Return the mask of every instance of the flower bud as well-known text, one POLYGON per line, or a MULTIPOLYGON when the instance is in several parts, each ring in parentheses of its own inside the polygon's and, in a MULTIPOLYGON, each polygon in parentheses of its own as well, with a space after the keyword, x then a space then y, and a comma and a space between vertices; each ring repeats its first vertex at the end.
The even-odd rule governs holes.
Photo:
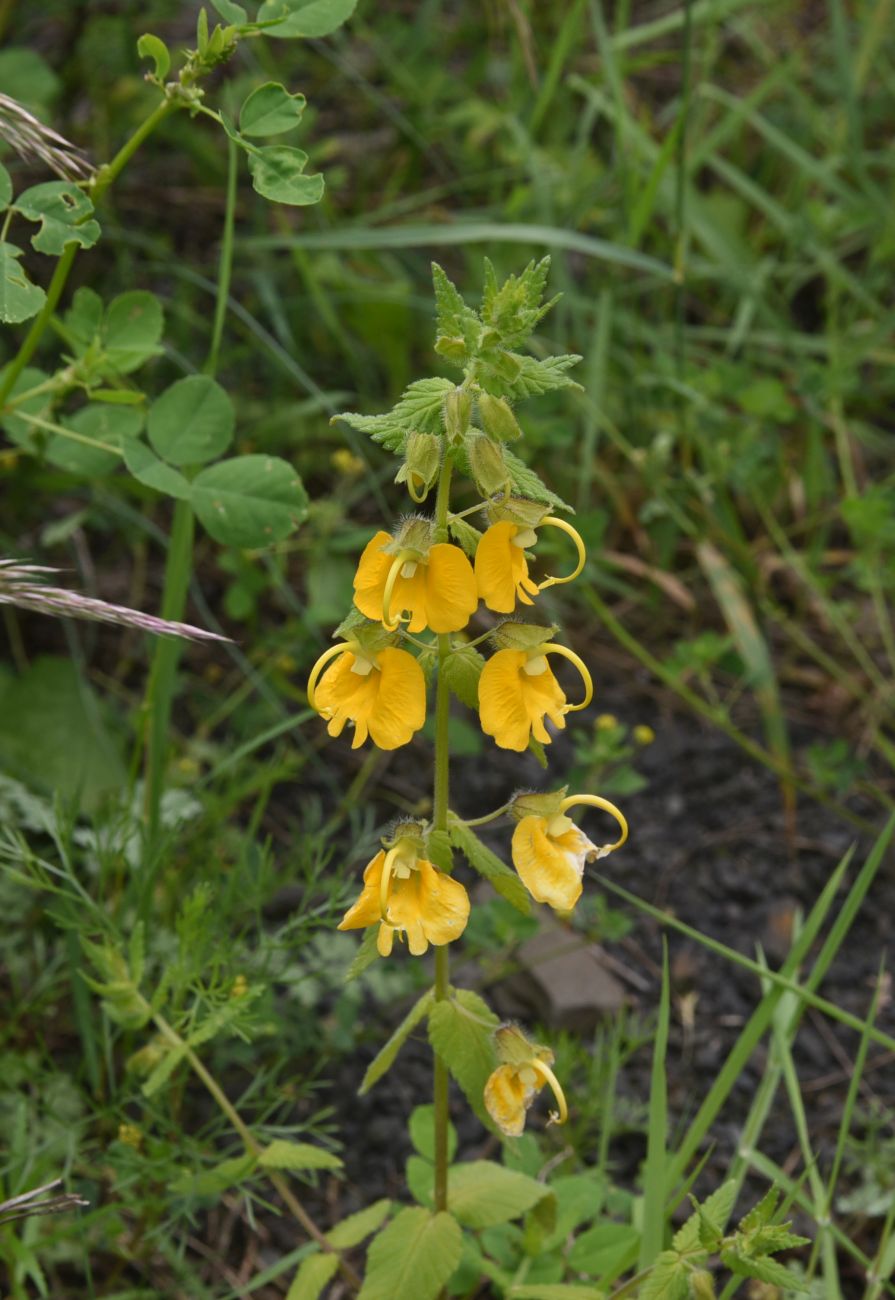
POLYGON ((524 650, 530 652, 552 640, 558 630, 555 625, 543 626, 508 620, 494 629, 490 637, 500 649, 524 650))
POLYGON ((407 436, 404 462, 395 478, 395 482, 407 482, 412 495, 424 495, 434 482, 439 472, 441 460, 441 440, 437 435, 414 431, 407 436))
POLYGON ((444 420, 446 433, 453 442, 462 438, 469 426, 472 409, 472 400, 467 390, 456 388, 447 394, 444 401, 444 420))
POLYGON ((478 487, 484 496, 492 496, 507 489, 509 485, 509 475, 501 446, 486 435, 474 433, 467 438, 467 447, 472 473, 478 487))
POLYGON ((712 1275, 705 1270, 695 1270, 690 1276, 689 1280, 691 1297, 695 1300, 715 1300, 716 1296, 712 1275))
POLYGON ((522 436, 522 431, 508 402, 503 397, 496 397, 488 393, 482 393, 478 399, 478 408, 482 424, 488 434, 503 441, 512 441, 522 436))
POLYGON ((511 800, 508 812, 513 819, 519 821, 528 816, 535 816, 551 820, 562 813, 561 805, 567 794, 569 788, 565 786, 558 791, 541 793, 529 791, 522 791, 515 794, 511 800))

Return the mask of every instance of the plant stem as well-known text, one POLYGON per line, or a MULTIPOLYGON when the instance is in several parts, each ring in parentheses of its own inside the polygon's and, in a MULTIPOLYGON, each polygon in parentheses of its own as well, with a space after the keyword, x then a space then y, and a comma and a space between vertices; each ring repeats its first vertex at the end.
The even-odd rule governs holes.
POLYGON ((228 136, 228 166, 225 215, 219 266, 217 292, 211 342, 204 370, 207 375, 215 376, 217 370, 220 347, 228 303, 233 257, 233 245, 237 183, 237 146, 228 136))
MULTIPOLYGON (((438 668, 436 689, 433 818, 434 830, 447 831, 449 794, 449 730, 450 694, 444 666, 451 649, 450 635, 441 633, 438 637, 438 668)), ((433 1096, 435 1116, 435 1175, 434 1196, 436 1212, 447 1208, 448 1129, 448 1069, 443 1059, 436 1053, 434 1063, 433 1096)), ((436 539, 446 539, 452 463, 446 454, 438 481, 436 503, 436 539)), ((449 995, 449 946, 444 944, 435 949, 435 1001, 445 1000, 449 995)))
MULTIPOLYGON (((198 1056, 160 1013, 153 1013, 152 1019, 162 1036, 174 1049, 182 1054, 239 1136, 247 1152, 256 1157, 261 1154, 262 1148, 217 1081, 198 1056)), ((293 1216, 312 1239, 327 1253, 335 1254, 339 1253, 330 1243, 298 1200, 282 1175, 273 1170, 266 1170, 267 1175, 293 1216)), ((345 1278, 356 1291, 360 1289, 361 1279, 351 1265, 340 1257, 340 1268, 345 1278)))
MULTIPOLYGON (((67 244, 57 264, 47 290, 46 301, 32 323, 26 336, 0 384, 0 408, 4 404, 20 375, 32 357, 55 310, 66 284, 79 247, 76 242, 67 244)), ((147 117, 111 161, 99 170, 92 184, 90 194, 95 204, 102 197, 143 142, 168 114, 179 106, 176 100, 164 99, 147 117)))

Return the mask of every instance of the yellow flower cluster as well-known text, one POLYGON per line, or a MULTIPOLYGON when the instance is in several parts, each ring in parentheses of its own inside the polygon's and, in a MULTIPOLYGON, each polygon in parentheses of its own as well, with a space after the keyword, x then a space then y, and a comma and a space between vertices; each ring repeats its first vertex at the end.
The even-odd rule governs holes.
MULTIPOLYGON (((354 605, 385 634, 432 632, 439 634, 462 632, 482 601, 494 613, 513 614, 517 599, 529 605, 540 590, 578 575, 586 559, 583 544, 576 531, 563 521, 546 516, 539 523, 560 528, 575 540, 579 564, 568 578, 547 578, 537 585, 529 577, 525 548, 537 540, 536 530, 504 519, 492 524, 478 541, 473 566, 459 545, 433 541, 434 529, 429 520, 415 518, 405 522, 396 537, 379 530, 364 549, 354 579, 354 605)), ((408 742, 425 722, 426 690, 423 673, 412 653, 388 643, 370 645, 368 636, 349 637, 324 653, 314 666, 308 686, 309 703, 327 720, 330 735, 339 736, 348 721, 354 725, 353 748, 361 745, 369 736, 380 749, 392 750, 408 742)), ((587 707, 594 693, 590 676, 577 654, 552 642, 552 629, 520 625, 528 632, 524 645, 506 645, 491 656, 482 671, 478 689, 481 727, 502 748, 524 752, 532 737, 543 745, 551 741, 544 719, 563 730, 567 713, 587 707), (570 705, 547 660, 551 654, 571 659, 583 677, 584 699, 570 705)))

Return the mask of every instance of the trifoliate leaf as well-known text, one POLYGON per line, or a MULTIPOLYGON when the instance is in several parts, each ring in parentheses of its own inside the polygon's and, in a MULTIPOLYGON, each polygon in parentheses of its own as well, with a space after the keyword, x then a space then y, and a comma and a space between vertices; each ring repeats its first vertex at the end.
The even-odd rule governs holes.
POLYGON ((90 217, 94 210, 92 202, 82 190, 67 182, 47 182, 28 189, 20 194, 15 204, 15 210, 28 219, 40 223, 40 229, 31 239, 32 246, 38 251, 55 256, 62 254, 67 243, 74 242, 84 248, 91 248, 99 239, 101 231, 98 223, 90 217))
POLYGON ((444 1212, 433 1214, 422 1206, 403 1209, 390 1224, 374 1238, 368 1250, 365 1280, 356 1300, 434 1300, 456 1268, 462 1252, 462 1232, 454 1216, 444 1212))
POLYGON ((78 437, 70 438, 60 434, 49 434, 45 450, 46 459, 64 470, 90 478, 99 477, 113 470, 120 464, 121 458, 114 450, 105 450, 101 443, 110 448, 121 448, 139 435, 143 421, 142 411, 126 406, 111 406, 97 403, 85 406, 74 415, 61 418, 61 424, 90 443, 81 442, 78 437))
POLYGON ((284 39, 297 37, 315 39, 328 35, 346 22, 354 11, 358 0, 264 0, 256 18, 259 23, 277 22, 265 30, 266 35, 284 39))
POLYGON ((247 136, 266 136, 279 134, 291 130, 300 123, 306 104, 305 95, 289 93, 282 84, 270 82, 255 89, 242 104, 239 116, 239 128, 247 136))
POLYGON ((483 843, 472 829, 456 819, 452 819, 448 829, 452 843, 462 852, 472 866, 491 883, 494 889, 520 912, 527 914, 531 911, 530 898, 520 878, 508 867, 483 843))
POLYGON ((33 283, 18 262, 23 251, 14 245, 5 242, 0 244, 0 322, 15 324, 29 319, 40 311, 47 299, 43 289, 33 283))
POLYGON ((463 1090, 470 1104, 483 1121, 490 1125, 483 1103, 484 1085, 497 1064, 492 1032, 499 1023, 498 1019, 479 995, 470 990, 456 989, 450 998, 437 1001, 432 1005, 429 1016, 429 1037, 432 1048, 445 1061, 451 1074, 463 1090))
POLYGON ((205 375, 190 375, 174 382, 153 402, 148 415, 147 429, 149 440, 155 450, 165 461, 176 466, 201 465, 222 455, 231 442, 235 425, 235 413, 229 395, 215 380, 205 375))
POLYGON ((283 540, 307 517, 308 497, 299 477, 290 464, 280 458, 262 455, 247 455, 223 461, 202 470, 191 483, 191 499, 194 509, 209 534, 222 544, 245 548, 258 548, 283 540))
MULTIPOLYGON (((117 374, 130 373, 160 351, 159 345, 164 327, 164 313, 159 299, 147 290, 132 290, 117 296, 109 303, 102 327, 103 348, 109 368, 117 374)), ((84 309, 84 324, 86 329, 88 319, 95 311, 95 303, 86 299, 84 309)))
POLYGON ((308 206, 319 202, 323 195, 325 184, 323 176, 319 174, 304 176, 304 169, 308 161, 308 155, 301 150, 290 146, 275 145, 252 149, 248 156, 248 162, 254 189, 264 197, 272 201, 294 206, 308 206))
POLYGON ((166 495, 185 500, 189 498, 191 489, 189 481, 177 470, 161 461, 146 444, 136 439, 131 439, 123 443, 124 462, 127 469, 138 481, 166 495))

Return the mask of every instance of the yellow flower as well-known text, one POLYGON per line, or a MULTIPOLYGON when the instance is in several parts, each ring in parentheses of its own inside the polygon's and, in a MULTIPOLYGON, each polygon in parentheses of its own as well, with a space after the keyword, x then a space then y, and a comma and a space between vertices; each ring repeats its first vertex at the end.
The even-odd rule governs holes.
POLYGON ((512 836, 512 859, 520 877, 534 899, 561 912, 571 912, 581 895, 584 865, 607 855, 625 843, 628 833, 627 820, 614 805, 598 796, 578 795, 562 799, 556 812, 553 816, 525 815, 518 823, 512 836), (596 846, 566 814, 568 809, 578 804, 587 804, 609 811, 619 823, 621 834, 617 842, 610 845, 596 846))
POLYGON ((559 730, 565 727, 565 714, 586 707, 592 698, 592 684, 589 673, 579 657, 565 647, 545 643, 532 649, 500 649, 487 661, 479 679, 480 722, 484 733, 493 737, 498 746, 520 752, 525 750, 532 734, 537 741, 547 745, 552 740, 542 720, 547 716, 559 730), (570 659, 578 668, 585 685, 585 699, 577 705, 568 705, 565 695, 548 664, 547 657, 551 652, 570 659))
POLYGON ((434 867, 432 863, 418 856, 412 840, 400 839, 388 852, 381 850, 365 868, 363 892, 337 927, 341 930, 364 928, 379 922, 377 946, 381 956, 388 956, 392 950, 394 934, 406 935, 410 952, 417 956, 425 953, 429 944, 442 945, 457 939, 465 928, 470 910, 469 898, 462 884, 434 867))
POLYGON ((380 531, 370 541, 362 554, 354 580, 355 605, 366 617, 381 621, 388 627, 394 627, 405 609, 410 612, 409 631, 418 633, 427 627, 438 634, 457 631, 465 627, 478 605, 475 577, 471 564, 461 549, 449 543, 435 543, 425 553, 409 548, 400 550, 395 554, 384 549, 393 541, 388 533, 380 531))
POLYGON ((475 557, 475 571, 478 593, 489 609, 499 613, 513 613, 517 600, 526 605, 533 605, 531 597, 551 586, 572 581, 582 570, 586 557, 583 541, 577 531, 564 521, 548 515, 536 525, 557 527, 569 534, 575 542, 579 560, 573 572, 563 578, 549 577, 538 583, 529 578, 525 550, 537 542, 537 534, 534 527, 504 519, 492 524, 485 532, 478 544, 475 557))
POLYGON ((358 748, 370 736, 377 748, 391 750, 407 743, 425 722, 426 692, 424 675, 415 657, 401 649, 386 647, 373 653, 366 653, 357 642, 347 641, 328 649, 315 664, 308 682, 308 702, 327 722, 330 736, 338 737, 349 720, 355 727, 352 748, 358 748), (326 667, 328 661, 338 655, 337 662, 326 667))
POLYGON ((655 733, 651 727, 646 724, 638 724, 633 729, 632 736, 637 744, 645 746, 652 744, 655 740, 655 733))
POLYGON ((543 1085, 549 1083, 560 1109, 550 1114, 549 1123, 564 1123, 568 1117, 566 1101, 561 1087, 551 1068, 555 1057, 549 1048, 530 1043, 518 1028, 505 1024, 494 1033, 497 1053, 502 1062, 489 1077, 484 1088, 484 1102, 489 1115, 506 1136, 519 1136, 523 1131, 527 1112, 543 1085))

